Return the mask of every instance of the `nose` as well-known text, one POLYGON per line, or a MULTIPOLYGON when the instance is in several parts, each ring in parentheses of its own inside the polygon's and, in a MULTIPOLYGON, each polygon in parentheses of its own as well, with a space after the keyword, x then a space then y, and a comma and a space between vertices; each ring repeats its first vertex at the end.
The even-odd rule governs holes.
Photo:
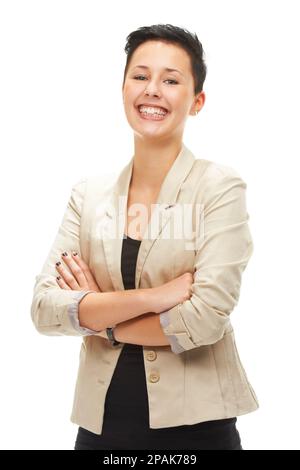
POLYGON ((157 88, 154 84, 152 85, 149 84, 147 88, 144 93, 146 94, 144 95, 151 96, 151 95, 153 96, 160 97, 161 95, 160 91, 157 88))

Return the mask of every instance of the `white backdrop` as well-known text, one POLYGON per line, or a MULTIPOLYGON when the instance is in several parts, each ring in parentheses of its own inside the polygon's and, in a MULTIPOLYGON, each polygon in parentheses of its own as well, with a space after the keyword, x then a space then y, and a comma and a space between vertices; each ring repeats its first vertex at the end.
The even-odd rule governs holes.
POLYGON ((235 168, 246 182, 249 223, 254 243, 254 253, 244 273, 239 303, 232 314, 238 349, 249 379, 257 394, 260 405, 259 410, 238 418, 238 427, 244 449, 300 449, 300 439, 298 430, 300 385, 299 380, 299 215, 299 82, 299 32, 296 0, 214 0, 181 2, 141 1, 117 2, 50 0, 23 1, 1 0, 0 5, 0 105, 1 135, 0 144, 1 186, 1 321, 3 334, 0 343, 1 373, 1 405, 0 448, 5 449, 73 449, 77 427, 69 421, 77 371, 81 337, 47 337, 36 332, 30 317, 33 285, 52 244, 65 209, 72 185, 84 176, 125 166, 133 154, 133 133, 127 122, 123 107, 121 89, 126 56, 124 50, 126 37, 133 29, 157 23, 170 23, 195 31, 204 47, 208 71, 204 87, 206 102, 198 117, 189 117, 183 140, 198 158, 205 158, 235 168))

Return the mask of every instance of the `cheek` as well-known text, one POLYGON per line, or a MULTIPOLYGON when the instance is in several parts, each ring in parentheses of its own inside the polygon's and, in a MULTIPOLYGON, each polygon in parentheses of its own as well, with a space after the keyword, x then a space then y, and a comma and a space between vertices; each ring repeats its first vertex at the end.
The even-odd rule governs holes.
POLYGON ((138 91, 135 87, 135 89, 132 87, 127 87, 127 90, 124 90, 123 97, 123 103, 125 107, 130 108, 136 103, 140 95, 139 89, 138 91))
POLYGON ((188 97, 186 93, 174 90, 173 93, 168 94, 170 95, 165 95, 166 100, 170 103, 171 108, 184 114, 187 112, 189 101, 188 97))
POLYGON ((136 91, 135 91, 133 86, 127 83, 124 87, 123 90, 123 97, 125 101, 128 101, 136 91))

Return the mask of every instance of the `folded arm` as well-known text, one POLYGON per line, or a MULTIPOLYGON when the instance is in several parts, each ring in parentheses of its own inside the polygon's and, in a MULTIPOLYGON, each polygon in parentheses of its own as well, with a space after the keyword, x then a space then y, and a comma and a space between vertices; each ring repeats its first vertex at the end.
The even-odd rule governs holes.
POLYGON ((82 207, 86 186, 86 179, 82 179, 72 187, 71 195, 57 234, 40 274, 36 276, 31 307, 31 317, 36 328, 41 334, 50 335, 66 335, 77 336, 92 335, 106 328, 152 311, 155 305, 154 289, 135 289, 113 292, 97 292, 87 289, 78 290, 64 289, 58 286, 56 279, 57 272, 55 264, 65 250, 74 251, 80 254, 80 228, 82 207))
MULTIPOLYGON (((150 312, 136 318, 119 323, 114 330, 114 336, 118 342, 134 344, 145 346, 170 346, 170 342, 163 331, 161 326, 159 317, 156 313, 150 312)), ((97 335, 107 339, 107 335, 105 329, 97 335)))
MULTIPOLYGON (((204 203, 204 224, 201 242, 195 254, 195 267, 194 281, 192 285, 193 294, 189 299, 157 315, 151 313, 119 324, 115 329, 115 337, 119 342, 138 344, 146 346, 165 345, 170 345, 172 350, 176 354, 205 345, 214 343, 221 339, 230 326, 230 314, 238 303, 243 273, 253 252, 253 243, 248 224, 248 215, 246 205, 246 184, 235 172, 212 178, 205 190, 204 203)), ((102 331, 98 334, 106 338, 106 332, 102 331)))
POLYGON ((242 275, 253 252, 253 243, 248 224, 249 217, 246 206, 246 183, 234 172, 230 172, 216 179, 212 178, 205 191, 204 210, 204 229, 200 245, 196 252, 194 281, 192 285, 193 293, 189 299, 160 314, 161 325, 165 334, 172 343, 172 351, 176 354, 205 345, 214 343, 221 339, 226 331, 230 326, 230 314, 238 302, 240 291, 242 275))

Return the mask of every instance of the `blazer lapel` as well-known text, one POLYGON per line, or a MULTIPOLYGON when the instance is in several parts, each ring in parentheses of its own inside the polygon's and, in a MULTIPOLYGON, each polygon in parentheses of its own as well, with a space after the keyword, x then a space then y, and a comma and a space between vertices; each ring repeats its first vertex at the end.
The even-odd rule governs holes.
MULTIPOLYGON (((135 287, 138 288, 144 264, 153 245, 171 216, 172 212, 176 205, 181 186, 191 169, 195 160, 193 153, 182 143, 182 148, 166 176, 163 182, 156 202, 156 206, 150 219, 139 248, 136 266, 136 270, 135 287)), ((131 180, 134 157, 132 157, 130 161, 122 170, 113 188, 112 194, 105 211, 105 220, 102 233, 102 238, 106 260, 111 279, 115 290, 124 290, 121 269, 121 254, 124 235, 129 185, 131 180)))

